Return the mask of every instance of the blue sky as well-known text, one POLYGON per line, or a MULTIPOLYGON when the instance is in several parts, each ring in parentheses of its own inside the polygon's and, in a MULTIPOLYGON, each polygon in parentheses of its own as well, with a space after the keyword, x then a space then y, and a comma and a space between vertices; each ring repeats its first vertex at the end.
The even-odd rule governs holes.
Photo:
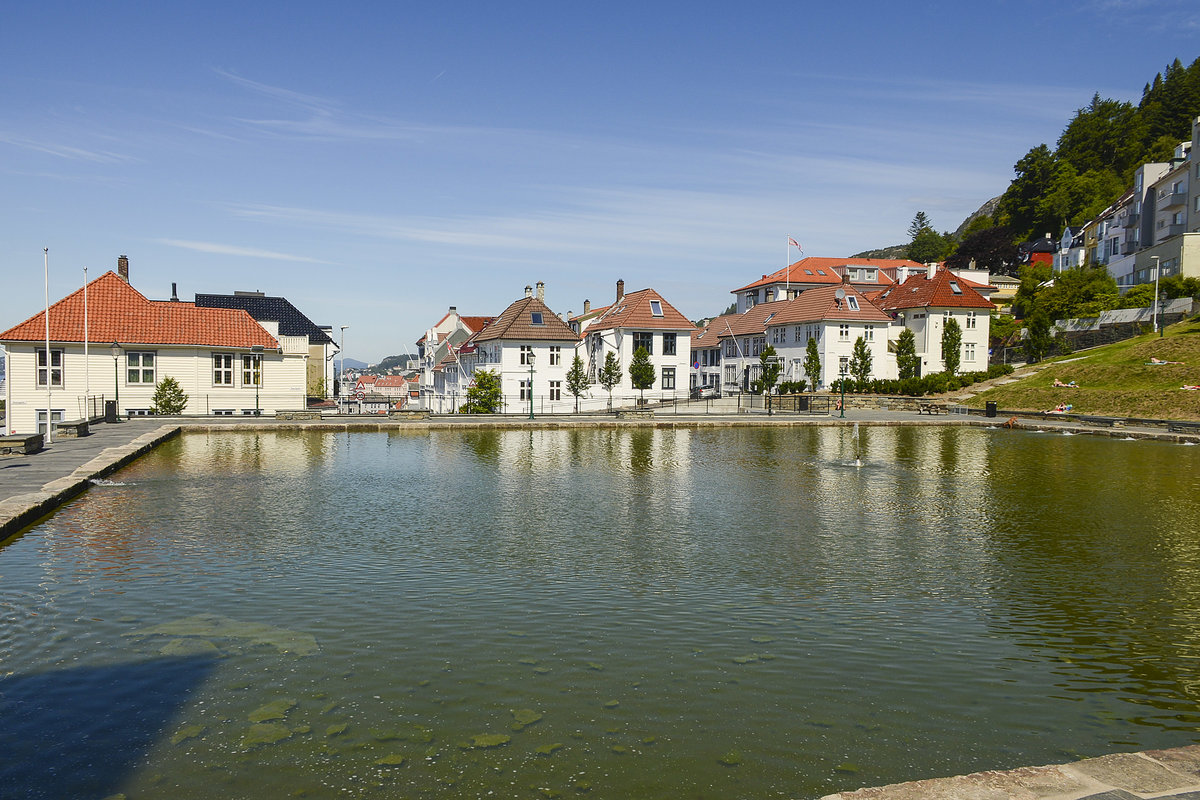
POLYGON ((914 213, 924 209, 939 229, 950 229, 1009 183, 1013 164, 1033 145, 1054 143, 1066 121, 1096 93, 1136 102, 1145 83, 1177 56, 1188 64, 1200 53, 1200 12, 1193 2, 1149 1, 942 3, 563 3, 500 3, 20 3, 6 9, 0 40, 0 273, 2 330, 37 312, 43 301, 43 247, 49 247, 52 302, 115 266, 118 254, 130 255, 132 284, 151 298, 169 298, 172 281, 185 301, 198 292, 253 290, 285 296, 320 324, 346 325, 347 354, 367 361, 404 351, 452 305, 471 315, 497 314, 538 279, 547 282, 547 303, 561 313, 611 301, 619 277, 630 291, 652 285, 691 319, 718 313, 732 300, 728 291, 784 265, 790 234, 813 256, 837 256, 902 242, 914 213))

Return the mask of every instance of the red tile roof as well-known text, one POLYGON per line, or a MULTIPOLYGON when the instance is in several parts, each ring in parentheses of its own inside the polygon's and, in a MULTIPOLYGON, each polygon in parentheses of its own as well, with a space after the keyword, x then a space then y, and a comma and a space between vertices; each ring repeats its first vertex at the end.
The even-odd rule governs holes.
POLYGON ((839 287, 832 286, 809 289, 797 297, 783 304, 783 308, 768 321, 766 325, 791 324, 829 320, 891 323, 892 318, 869 300, 868 295, 847 284, 843 284, 839 287), (845 290, 845 296, 839 301, 836 295, 839 288, 845 290))
POLYGON ((524 297, 514 302, 494 321, 473 337, 476 342, 504 339, 517 340, 568 341, 575 342, 580 338, 561 318, 535 297, 524 297), (541 313, 541 324, 534 324, 532 314, 541 313))
POLYGON ((732 290, 733 293, 780 283, 803 284, 828 284, 839 283, 843 280, 835 268, 861 266, 874 267, 880 270, 894 270, 898 267, 906 266, 915 269, 924 269, 924 265, 905 259, 835 258, 822 257, 807 257, 769 275, 765 275, 759 280, 738 289, 732 290))
POLYGON ((785 308, 790 301, 780 301, 759 304, 739 315, 732 315, 728 317, 725 327, 717 331, 719 336, 764 335, 766 329, 765 320, 772 315, 777 313, 785 308))
POLYGON ((734 314, 715 317, 702 327, 694 330, 691 335, 691 350, 708 349, 719 347, 719 336, 726 331, 726 326, 740 315, 734 314))
MULTIPOLYGON (((95 343, 117 342, 123 346, 142 345, 186 345, 239 348, 249 348, 258 344, 271 350, 279 347, 278 341, 243 309, 199 308, 189 302, 149 300, 114 272, 110 271, 87 284, 88 341, 95 343)), ((50 306, 50 339, 54 342, 84 342, 84 292, 82 288, 50 306)), ((43 311, 0 334, 0 341, 40 341, 45 339, 45 312, 43 311)))
POLYGON ((626 328, 678 330, 692 331, 696 326, 669 303, 654 289, 648 288, 625 295, 587 327, 587 331, 626 328), (651 304, 654 300, 660 304, 661 315, 654 315, 651 304))
POLYGON ((404 388, 408 382, 403 376, 395 376, 389 375, 387 376, 380 376, 375 380, 374 385, 376 388, 385 387, 393 387, 404 388))
POLYGON ((908 277, 903 283, 885 290, 878 296, 877 304, 886 311, 895 311, 914 308, 979 308, 993 310, 996 306, 974 289, 971 283, 956 276, 948 270, 940 269, 931 280, 925 270, 908 277), (955 292, 952 283, 957 285, 959 291, 955 292))

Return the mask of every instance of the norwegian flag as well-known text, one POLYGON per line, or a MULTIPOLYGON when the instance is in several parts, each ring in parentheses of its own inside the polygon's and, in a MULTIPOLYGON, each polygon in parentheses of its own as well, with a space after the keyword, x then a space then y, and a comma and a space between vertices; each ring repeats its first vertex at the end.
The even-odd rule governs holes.
POLYGON ((788 236, 789 245, 796 247, 798 249, 802 249, 799 243, 793 238, 788 236))

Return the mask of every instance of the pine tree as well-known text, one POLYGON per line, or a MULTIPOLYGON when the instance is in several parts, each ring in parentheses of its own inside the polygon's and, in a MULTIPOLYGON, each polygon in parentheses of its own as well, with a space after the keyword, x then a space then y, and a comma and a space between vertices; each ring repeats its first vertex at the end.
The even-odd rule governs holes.
POLYGON ((579 414, 579 399, 588 389, 590 385, 588 379, 581 357, 577 353, 566 376, 567 388, 575 398, 575 412, 579 414))
POLYGON ((632 387, 641 391, 641 404, 644 404, 644 390, 652 387, 656 379, 656 371, 649 358, 649 354, 645 347, 638 347, 635 351, 630 363, 630 376, 632 387))
POLYGON ((906 327, 899 334, 896 347, 896 358, 899 378, 903 380, 918 377, 920 361, 916 353, 915 340, 915 335, 912 330, 906 327))
POLYGON ((942 357, 945 372, 950 375, 956 374, 960 365, 962 337, 962 331, 958 322, 951 317, 945 321, 941 339, 942 357))
POLYGON ((609 397, 608 407, 611 412, 612 407, 612 391, 621 381, 623 377, 623 372, 620 365, 619 360, 615 353, 610 351, 605 355, 605 362, 598 376, 601 384, 607 390, 609 397))
POLYGON ((864 391, 871 373, 873 357, 863 337, 859 335, 855 342, 849 364, 849 370, 855 381, 858 391, 864 391))
POLYGON ((815 337, 809 337, 806 349, 806 355, 803 364, 804 373, 808 376, 813 392, 817 391, 820 381, 821 361, 815 337))
POLYGON ((165 376, 156 385, 150 410, 153 415, 174 415, 181 414, 186 407, 189 398, 182 390, 178 382, 173 377, 165 376))

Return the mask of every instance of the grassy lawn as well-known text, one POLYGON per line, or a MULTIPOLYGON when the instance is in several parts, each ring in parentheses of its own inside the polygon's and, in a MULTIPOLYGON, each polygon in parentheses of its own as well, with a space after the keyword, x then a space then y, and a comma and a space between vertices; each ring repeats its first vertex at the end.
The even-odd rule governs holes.
POLYGON ((1200 384, 1200 317, 1167 327, 1163 338, 1149 334, 1114 344, 1044 362, 1040 371, 1015 383, 991 388, 968 400, 967 405, 981 407, 987 401, 997 402, 1000 410, 1047 411, 1062 403, 1073 404, 1072 413, 1112 416, 1189 420, 1200 419, 1200 391, 1181 390, 1182 385, 1200 384), (1064 383, 1075 382, 1080 388, 1059 388, 1052 386, 1055 378, 1064 383), (1181 364, 1149 365, 1152 357, 1181 364))

